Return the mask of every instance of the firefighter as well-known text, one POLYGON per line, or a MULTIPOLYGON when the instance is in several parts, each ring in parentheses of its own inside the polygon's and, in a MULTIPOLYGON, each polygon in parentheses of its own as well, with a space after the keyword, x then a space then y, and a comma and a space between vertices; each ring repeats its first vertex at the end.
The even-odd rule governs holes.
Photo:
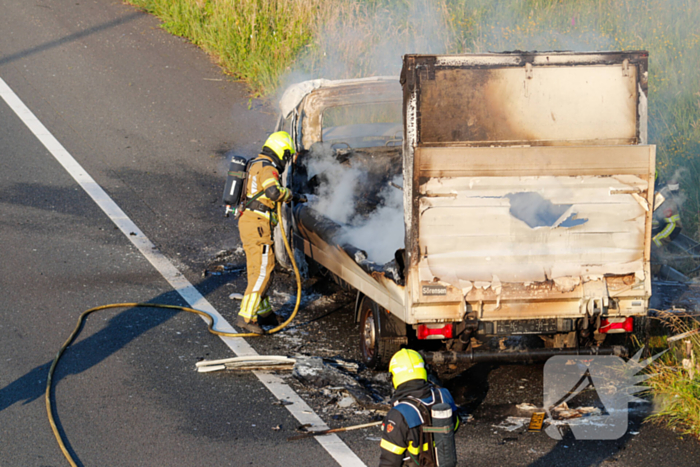
POLYGON ((675 194, 679 189, 679 185, 673 182, 665 185, 659 178, 658 169, 655 174, 655 188, 656 196, 654 206, 654 211, 652 221, 652 240, 655 248, 660 248, 666 245, 675 239, 680 233, 682 229, 679 212, 679 207, 675 199, 675 194))
POLYGON ((236 326, 258 334, 264 333, 260 325, 277 325, 281 321, 272 309, 266 293, 275 264, 275 258, 273 250, 272 229, 277 224, 276 207, 278 202, 286 203, 294 198, 290 190, 280 185, 279 178, 285 167, 295 153, 294 145, 288 132, 281 131, 271 134, 264 144, 261 152, 248 166, 248 175, 246 187, 246 207, 238 222, 240 236, 246 257, 247 273, 247 286, 235 324, 236 326))
POLYGON ((382 425, 380 467, 401 466, 405 462, 409 465, 437 465, 434 458, 431 437, 426 437, 422 428, 429 423, 431 407, 442 402, 451 405, 455 432, 460 424, 456 412, 457 408, 450 393, 447 389, 435 387, 427 381, 427 374, 423 357, 418 352, 408 349, 401 349, 392 357, 389 367, 395 392, 390 402, 393 407, 386 416, 382 425))

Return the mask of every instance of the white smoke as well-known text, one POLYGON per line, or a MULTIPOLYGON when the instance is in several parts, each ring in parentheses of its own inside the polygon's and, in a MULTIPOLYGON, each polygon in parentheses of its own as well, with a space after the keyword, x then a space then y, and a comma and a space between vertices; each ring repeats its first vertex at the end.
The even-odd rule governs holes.
MULTIPOLYGON (((381 191, 380 196, 382 203, 368 218, 355 218, 356 222, 344 231, 341 242, 351 244, 367 252, 369 259, 381 264, 391 261, 394 257, 395 251, 404 247, 404 227, 403 192, 395 187, 387 186, 381 191)), ((402 178, 397 176, 394 181, 399 186, 402 182, 402 178)))
MULTIPOLYGON (((449 33, 445 13, 445 3, 426 0, 408 0, 404 2, 379 2, 373 5, 360 2, 346 2, 337 10, 329 13, 325 23, 317 33, 314 42, 307 53, 302 53, 294 66, 282 81, 288 85, 315 78, 338 79, 383 75, 398 75, 401 69, 403 55, 413 53, 447 53, 449 46, 449 33)), ((370 215, 357 212, 355 194, 358 186, 367 182, 367 172, 360 164, 342 165, 333 157, 311 159, 307 166, 309 177, 322 173, 324 182, 315 192, 320 196, 310 205, 325 216, 345 226, 340 243, 348 243, 365 251, 369 260, 382 264, 392 260, 396 250, 404 248, 404 215, 402 190, 389 186, 382 187, 376 195, 381 202, 370 215)), ((396 185, 403 185, 402 177, 398 176, 393 180, 396 185)))
MULTIPOLYGON (((403 248, 404 242, 403 192, 397 188, 387 185, 381 188, 377 196, 380 202, 377 208, 368 215, 357 211, 357 191, 367 180, 367 171, 361 164, 343 165, 331 155, 323 157, 312 157, 307 161, 308 176, 320 175, 321 183, 316 190, 317 197, 310 206, 328 218, 344 226, 341 236, 335 240, 340 244, 350 244, 366 252, 369 260, 382 264, 392 260, 396 250, 403 248)), ((396 176, 393 181, 396 185, 402 185, 402 176, 396 176)))
POLYGON ((330 219, 341 224, 348 224, 356 215, 356 207, 354 203, 355 192, 358 184, 366 178, 366 172, 359 167, 350 167, 342 165, 333 157, 314 157, 309 159, 307 166, 309 180, 316 175, 321 175, 322 184, 315 190, 318 198, 313 201, 312 207, 330 219))
POLYGON ((329 6, 323 22, 315 32, 313 41, 299 57, 283 79, 280 91, 292 84, 316 78, 341 79, 386 75, 398 75, 401 69, 403 55, 414 53, 447 53, 450 41, 443 3, 429 0, 407 0, 402 2, 335 2, 335 7, 329 6))

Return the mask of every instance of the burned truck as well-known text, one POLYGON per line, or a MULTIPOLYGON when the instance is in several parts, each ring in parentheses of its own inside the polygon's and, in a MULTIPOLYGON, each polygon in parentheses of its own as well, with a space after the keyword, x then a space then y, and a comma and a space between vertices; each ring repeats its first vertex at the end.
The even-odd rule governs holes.
MULTIPOLYGON (((405 55, 400 79, 388 77, 338 81, 315 80, 290 87, 283 97, 278 127, 291 133, 299 153, 283 176, 283 182, 298 192, 314 195, 309 203, 289 206, 284 213, 293 243, 301 258, 345 287, 358 291, 354 315, 360 324, 360 350, 367 366, 382 367, 400 346, 423 347, 432 360, 518 360, 562 354, 622 352, 621 348, 608 345, 609 335, 631 333, 647 315, 651 293, 650 246, 656 147, 647 144, 647 52, 539 53, 515 52, 473 55, 405 55), (536 335, 540 346, 519 352, 480 350, 479 343, 494 337, 536 335)), ((275 251, 282 266, 290 264, 283 251, 275 251)))

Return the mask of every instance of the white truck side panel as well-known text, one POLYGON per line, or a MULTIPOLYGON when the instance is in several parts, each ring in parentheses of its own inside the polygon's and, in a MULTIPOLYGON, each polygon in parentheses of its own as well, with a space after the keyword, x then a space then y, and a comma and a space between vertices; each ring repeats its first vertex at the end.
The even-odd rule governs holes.
POLYGON ((411 309, 408 322, 451 320, 464 311, 480 319, 522 319, 578 316, 614 298, 628 314, 644 314, 651 291, 649 265, 655 147, 640 145, 646 138, 646 52, 598 54, 546 53, 469 56, 406 56, 403 73, 405 114, 404 169, 405 209, 408 264, 406 302, 411 309))

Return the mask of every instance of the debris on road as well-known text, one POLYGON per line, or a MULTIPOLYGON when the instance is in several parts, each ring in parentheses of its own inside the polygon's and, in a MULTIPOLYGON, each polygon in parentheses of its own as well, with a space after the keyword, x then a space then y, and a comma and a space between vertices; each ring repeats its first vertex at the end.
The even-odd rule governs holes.
POLYGON ((310 424, 304 424, 296 427, 295 431, 299 432, 300 433, 307 433, 309 432, 308 428, 310 428, 314 425, 310 424))
POLYGON ((533 412, 537 410, 539 408, 534 405, 529 403, 523 403, 516 405, 516 408, 521 411, 528 412, 533 412))
POLYGON ((245 271, 245 264, 235 263, 235 262, 240 260, 244 253, 242 247, 239 247, 234 250, 222 250, 217 252, 214 256, 208 260, 202 272, 202 277, 213 276, 219 276, 225 274, 241 273, 245 271))
POLYGON ((283 406, 293 405, 293 402, 287 400, 281 399, 279 401, 275 402, 273 402, 273 405, 279 405, 285 407, 283 406))
POLYGON ((345 397, 338 402, 338 407, 345 408, 349 407, 353 405, 356 405, 356 402, 354 398, 347 396, 349 397, 345 397))
POLYGON ((325 363, 323 358, 319 357, 304 357, 298 357, 294 369, 293 375, 303 383, 313 385, 321 388, 329 386, 343 386, 347 384, 353 385, 356 381, 348 375, 339 370, 336 366, 325 363))
POLYGON ((205 269, 202 274, 203 277, 212 276, 217 276, 225 274, 240 273, 245 271, 245 266, 233 264, 219 264, 210 266, 205 269))
POLYGON ((555 420, 568 420, 585 416, 598 416, 602 415, 601 409, 596 407, 579 407, 571 410, 565 402, 551 409, 552 418, 555 420))
POLYGON ((276 290, 272 290, 272 300, 277 302, 284 303, 294 300, 295 298, 294 296, 288 293, 282 292, 280 292, 276 290))
POLYGON ((520 412, 531 413, 530 417, 523 417, 509 416, 498 425, 491 425, 495 428, 510 432, 514 432, 526 426, 529 432, 538 432, 542 430, 544 424, 551 425, 558 425, 590 423, 599 423, 602 413, 601 408, 590 406, 571 408, 565 403, 550 409, 549 416, 541 409, 530 403, 523 403, 515 405, 520 412))
MULTIPOLYGON (((361 384, 347 372, 357 372, 358 368, 357 364, 340 360, 324 359, 320 357, 297 357, 292 375, 304 384, 322 388, 340 389, 346 392, 360 405, 366 407, 373 407, 384 400, 376 400, 367 388, 361 384)), ((344 404, 340 407, 349 407, 353 405, 344 396, 337 405, 344 404)))
POLYGON ((503 422, 498 425, 491 425, 495 428, 502 429, 511 432, 515 431, 522 428, 525 424, 529 424, 531 418, 527 417, 517 417, 509 416, 503 422))
POLYGON ((241 371, 264 370, 292 370, 296 361, 295 359, 284 356, 256 356, 254 357, 237 357, 226 359, 209 361, 205 360, 196 363, 197 372, 204 373, 225 370, 237 370, 241 371))
POLYGON ((293 436, 286 439, 289 441, 297 440, 310 437, 341 432, 343 432, 367 428, 380 425, 383 421, 377 421, 375 422, 367 423, 358 425, 338 428, 318 431, 310 431, 306 433, 293 436))

